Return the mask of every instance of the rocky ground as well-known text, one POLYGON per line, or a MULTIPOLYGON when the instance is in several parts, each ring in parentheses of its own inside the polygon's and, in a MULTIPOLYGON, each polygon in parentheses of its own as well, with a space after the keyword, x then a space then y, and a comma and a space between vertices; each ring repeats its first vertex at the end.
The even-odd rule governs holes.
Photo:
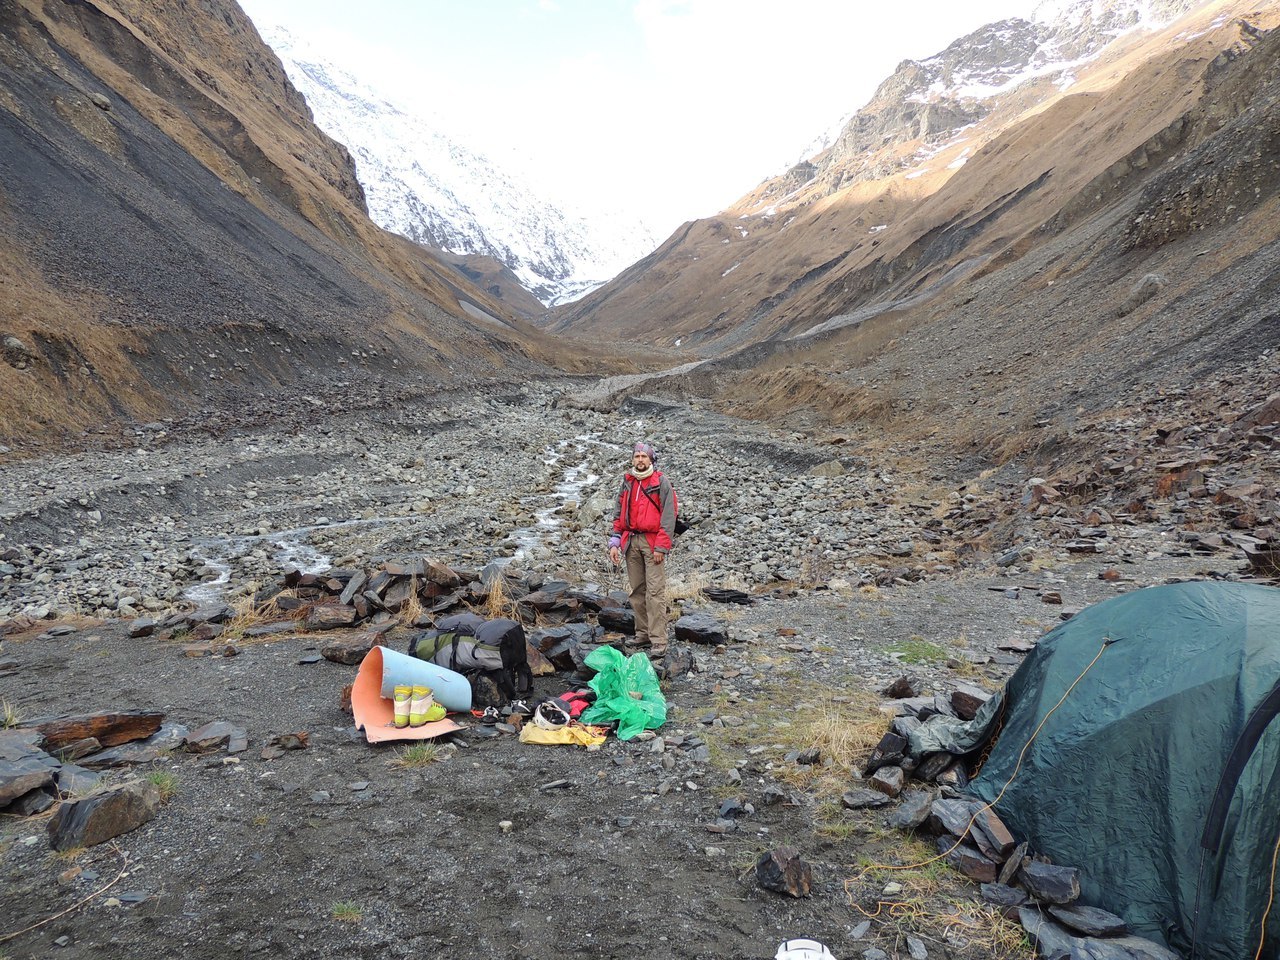
MULTIPOLYGON (((1257 489, 1239 489, 1249 456, 1270 445, 1235 442, 1233 458, 1154 472, 1149 487, 1108 488, 1000 473, 964 477, 904 462, 865 463, 848 446, 744 422, 678 401, 630 399, 616 414, 577 408, 571 384, 404 401, 375 411, 284 414, 271 426, 198 433, 171 423, 139 427, 129 444, 0 465, 0 667, 8 723, 74 711, 152 709, 190 730, 217 719, 244 729, 249 749, 234 754, 163 751, 144 765, 111 771, 108 782, 162 773, 169 798, 152 821, 108 844, 54 854, 45 835, 49 814, 0 820, 0 956, 174 955, 413 956, 770 957, 785 938, 815 936, 841 958, 1029 956, 1029 950, 979 906, 972 883, 946 870, 881 877, 866 866, 932 856, 885 827, 883 811, 844 810, 838 799, 857 771, 844 731, 883 729, 879 691, 906 673, 925 691, 946 692, 962 682, 996 689, 1032 642, 1073 610, 1124 590, 1186 577, 1251 578, 1238 519, 1250 508, 1250 536, 1264 525, 1275 490, 1263 455, 1257 489), (325 637, 296 631, 241 642, 237 657, 186 657, 180 642, 129 638, 134 618, 221 600, 239 603, 288 568, 364 567, 427 556, 464 569, 501 562, 533 579, 620 586, 604 560, 605 512, 634 437, 652 440, 694 526, 671 558, 674 606, 709 612, 728 626, 729 645, 693 648, 695 671, 664 683, 671 716, 656 738, 608 743, 599 751, 528 745, 472 722, 419 766, 403 746, 368 746, 339 702, 356 669, 315 656, 325 637), (795 898, 760 888, 752 868, 760 854, 788 844, 814 867, 812 895, 795 898), (698 592, 705 586, 734 587, 757 597, 751 605, 713 605, 698 592), (890 899, 906 907, 877 912, 878 885, 908 880, 890 899), (264 750, 272 738, 303 731, 305 750, 264 750), (818 764, 797 762, 818 747, 818 764)), ((582 681, 561 675, 538 679, 539 694, 556 694, 582 681)), ((1137 422, 1126 438, 1135 446, 1166 440, 1137 422)), ((409 631, 396 625, 383 642, 403 649, 409 631)))

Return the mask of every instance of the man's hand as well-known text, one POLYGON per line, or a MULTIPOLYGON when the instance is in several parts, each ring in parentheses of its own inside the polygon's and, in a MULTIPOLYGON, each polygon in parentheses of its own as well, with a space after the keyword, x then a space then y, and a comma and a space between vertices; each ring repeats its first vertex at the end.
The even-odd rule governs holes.
POLYGON ((615 546, 609 548, 609 555, 612 563, 616 566, 620 565, 621 561, 621 552, 619 547, 615 546))
POLYGON ((659 552, 655 551, 653 558, 655 564, 660 565, 664 563, 666 558, 666 552, 659 552))

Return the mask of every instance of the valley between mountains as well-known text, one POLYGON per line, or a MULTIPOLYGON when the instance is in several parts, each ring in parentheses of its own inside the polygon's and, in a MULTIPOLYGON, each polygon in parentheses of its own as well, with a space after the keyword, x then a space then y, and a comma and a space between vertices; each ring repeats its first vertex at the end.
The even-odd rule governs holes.
MULTIPOLYGON (((0 960, 53 957, 770 958, 787 938, 814 937, 841 960, 1031 960, 1038 948, 986 878, 996 864, 942 855, 926 824, 902 819, 921 797, 951 799, 966 775, 956 766, 890 800, 866 773, 890 724, 996 693, 1046 633, 1089 605, 1148 586, 1190 579, 1274 584, 1280 572, 1280 230, 1280 3, 1089 0, 986 26, 923 61, 907 60, 820 150, 715 216, 692 221, 598 287, 634 249, 579 227, 540 249, 555 207, 513 229, 503 197, 445 180, 444 154, 461 156, 460 171, 515 185, 476 157, 434 140, 419 178, 382 161, 386 135, 347 145, 316 120, 349 100, 339 86, 316 89, 313 105, 233 0, 17 0, 0 5, 0 937, 0 960), (669 560, 672 618, 698 621, 656 665, 669 713, 661 728, 595 748, 522 742, 519 717, 456 716, 459 727, 422 748, 370 743, 354 724, 349 690, 373 645, 401 652, 446 609, 518 615, 541 654, 535 699, 584 687, 583 654, 627 645, 623 576, 605 562, 610 511, 632 442, 652 442, 690 524, 669 560), (67 819, 107 798, 128 828, 105 836, 67 819), (437 190, 451 216, 410 194, 437 190)), ((366 97, 348 130, 391 109, 366 97)), ((1123 958, 1170 958, 1166 948, 1127 944, 1123 958)))

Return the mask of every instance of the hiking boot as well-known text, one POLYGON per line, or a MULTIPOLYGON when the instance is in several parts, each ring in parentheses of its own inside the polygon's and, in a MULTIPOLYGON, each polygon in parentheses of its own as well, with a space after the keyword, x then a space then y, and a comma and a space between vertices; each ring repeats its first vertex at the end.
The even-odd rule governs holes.
POLYGON ((396 685, 393 690, 394 716, 394 727, 402 728, 410 725, 410 715, 412 688, 408 685, 396 685))
POLYGON ((664 657, 668 650, 668 642, 655 643, 650 644, 647 650, 648 655, 652 658, 657 658, 664 657))
POLYGON ((427 714, 435 705, 431 687, 415 685, 412 689, 412 697, 409 712, 409 726, 414 727, 420 726, 427 722, 427 714))

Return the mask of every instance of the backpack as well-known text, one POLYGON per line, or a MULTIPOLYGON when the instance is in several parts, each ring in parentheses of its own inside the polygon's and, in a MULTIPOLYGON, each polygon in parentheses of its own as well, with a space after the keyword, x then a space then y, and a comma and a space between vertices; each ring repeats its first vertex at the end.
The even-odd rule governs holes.
MULTIPOLYGON (((678 496, 672 484, 671 490, 672 494, 673 506, 676 516, 673 531, 675 537, 679 537, 690 529, 691 525, 684 521, 680 515, 679 508, 679 501, 678 496)), ((641 490, 658 511, 661 512, 661 505, 659 501, 655 496, 651 495, 650 491, 642 486, 641 490)))
POLYGON ((447 668, 466 676, 472 688, 473 706, 501 706, 520 696, 526 696, 532 689, 532 673, 528 663, 525 630, 518 621, 507 619, 486 620, 474 614, 464 613, 442 619, 434 629, 418 633, 410 642, 409 655, 447 668))

